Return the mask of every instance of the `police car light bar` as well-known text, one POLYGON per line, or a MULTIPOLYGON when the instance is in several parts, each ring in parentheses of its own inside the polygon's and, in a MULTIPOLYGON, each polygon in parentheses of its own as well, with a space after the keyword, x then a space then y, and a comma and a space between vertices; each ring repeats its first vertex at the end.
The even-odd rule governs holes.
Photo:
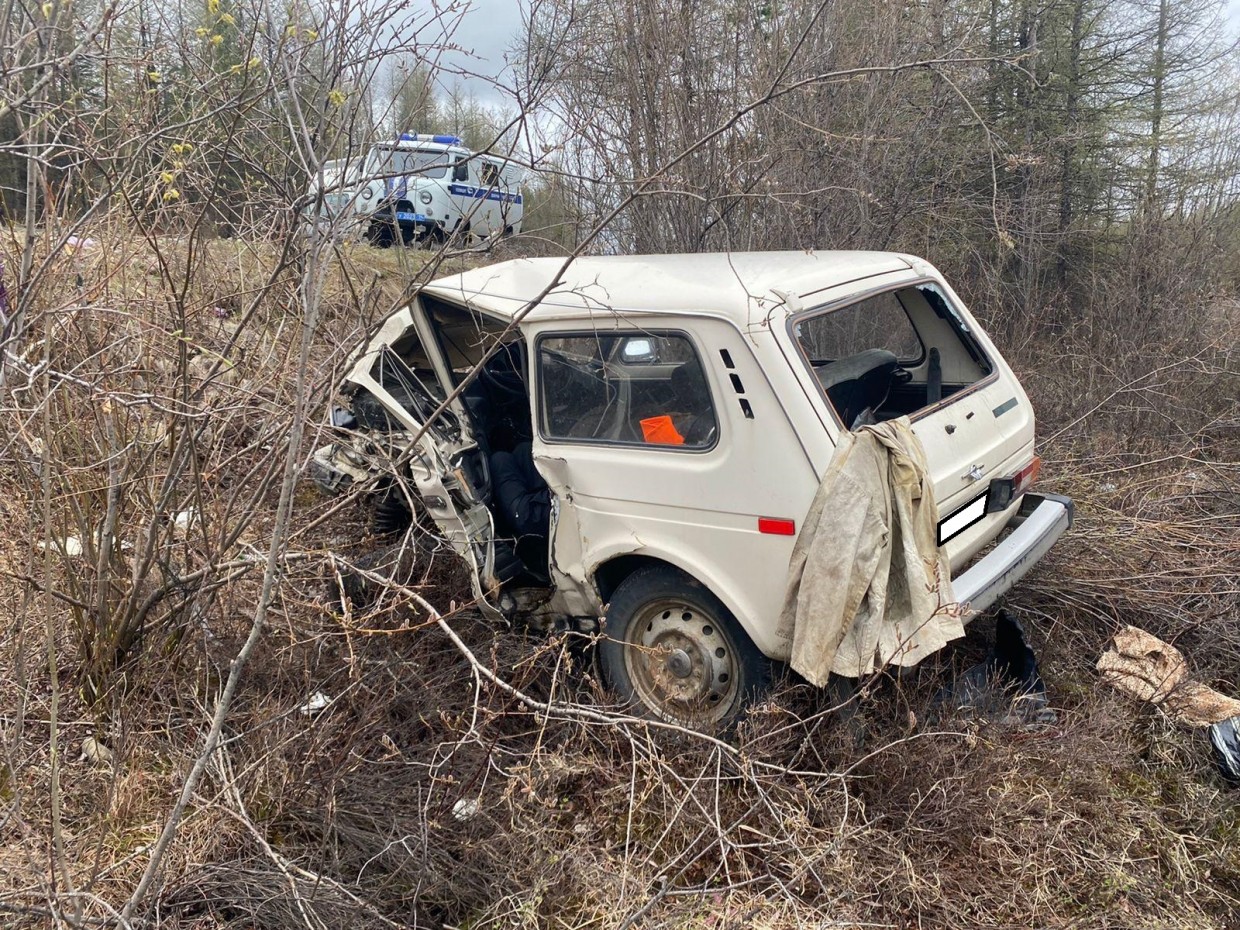
POLYGON ((405 142, 431 142, 446 145, 462 145, 462 139, 458 137, 449 135, 427 134, 421 134, 406 132, 400 134, 398 141, 405 142))

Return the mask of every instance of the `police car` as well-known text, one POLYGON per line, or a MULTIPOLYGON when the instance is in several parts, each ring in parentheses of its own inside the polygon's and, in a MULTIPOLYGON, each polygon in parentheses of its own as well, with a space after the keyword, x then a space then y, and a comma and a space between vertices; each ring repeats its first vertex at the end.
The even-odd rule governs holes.
POLYGON ((308 192, 313 202, 308 211, 322 222, 334 224, 361 224, 368 239, 380 246, 418 242, 439 243, 454 235, 487 237, 520 233, 524 205, 520 185, 521 171, 519 166, 502 157, 470 151, 456 136, 404 133, 393 141, 374 144, 363 158, 326 161, 308 192))

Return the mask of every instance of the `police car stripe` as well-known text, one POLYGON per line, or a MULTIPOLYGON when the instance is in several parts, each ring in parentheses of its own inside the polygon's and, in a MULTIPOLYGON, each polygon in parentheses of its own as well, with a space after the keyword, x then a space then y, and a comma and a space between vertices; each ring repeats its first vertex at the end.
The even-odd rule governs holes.
POLYGON ((502 202, 508 201, 517 204, 522 204, 522 194, 506 194, 502 191, 454 184, 449 186, 449 193, 458 196, 469 197, 477 199, 487 199, 502 202))
MULTIPOLYGON (((524 202, 521 194, 506 194, 499 190, 455 184, 449 184, 448 191, 452 195, 477 199, 487 199, 499 202, 510 202, 515 205, 520 205, 524 202)), ((388 177, 386 181, 387 196, 403 198, 408 197, 408 178, 400 177, 388 177)))

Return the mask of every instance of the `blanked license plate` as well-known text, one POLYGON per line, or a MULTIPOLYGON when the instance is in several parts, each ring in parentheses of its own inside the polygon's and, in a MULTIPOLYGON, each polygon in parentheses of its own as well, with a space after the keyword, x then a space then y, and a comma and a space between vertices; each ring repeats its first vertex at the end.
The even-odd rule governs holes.
POLYGON ((941 521, 938 526, 938 542, 940 546, 947 542, 981 520, 986 515, 987 493, 985 492, 941 521))

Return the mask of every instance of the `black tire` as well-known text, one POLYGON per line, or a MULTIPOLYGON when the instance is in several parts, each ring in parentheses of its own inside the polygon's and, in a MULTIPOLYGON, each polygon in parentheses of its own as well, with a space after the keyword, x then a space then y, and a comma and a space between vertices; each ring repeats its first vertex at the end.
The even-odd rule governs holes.
POLYGON ((602 674, 624 703, 639 715, 661 719, 705 732, 730 730, 750 704, 766 689, 770 678, 769 665, 725 605, 701 583, 669 565, 655 565, 639 569, 622 582, 612 596, 604 621, 604 633, 598 652, 602 674))
POLYGON ((374 247, 387 249, 393 245, 393 231, 392 224, 379 219, 373 219, 366 230, 365 237, 374 247))
POLYGON ((403 534, 414 522, 414 515, 402 490, 398 485, 394 484, 377 493, 372 510, 372 526, 375 533, 380 536, 403 534))
POLYGON ((446 236, 442 227, 436 225, 432 225, 428 227, 419 240, 419 245, 429 249, 436 249, 442 246, 446 240, 446 236))

